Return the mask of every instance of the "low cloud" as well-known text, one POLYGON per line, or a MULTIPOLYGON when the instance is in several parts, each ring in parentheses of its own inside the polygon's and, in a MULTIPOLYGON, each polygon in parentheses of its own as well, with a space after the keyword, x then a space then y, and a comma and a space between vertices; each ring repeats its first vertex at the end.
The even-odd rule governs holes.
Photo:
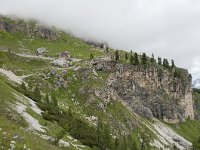
POLYGON ((25 0, 0 0, 0 14, 15 15, 25 18, 33 18, 38 20, 45 24, 52 25, 73 33, 78 36, 89 39, 94 39, 100 41, 104 41, 108 42, 110 46, 116 49, 123 49, 129 51, 131 50, 139 52, 145 52, 150 55, 153 53, 157 56, 165 57, 169 59, 174 59, 177 66, 189 69, 190 73, 194 74, 200 74, 200 50, 199 52, 200 46, 199 42, 200 36, 200 1, 196 0, 175 0, 177 1, 169 0, 151 0, 153 1, 145 0, 85 0, 25 0))

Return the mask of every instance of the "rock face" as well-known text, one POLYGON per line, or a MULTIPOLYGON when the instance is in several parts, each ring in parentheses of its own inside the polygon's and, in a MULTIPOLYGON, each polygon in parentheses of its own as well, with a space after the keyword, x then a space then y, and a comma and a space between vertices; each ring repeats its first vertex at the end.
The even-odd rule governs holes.
POLYGON ((23 32, 27 33, 27 35, 31 37, 35 35, 36 36, 51 40, 56 40, 60 37, 59 36, 56 31, 52 28, 48 27, 44 27, 36 24, 34 23, 21 21, 13 19, 14 20, 7 20, 3 18, 5 17, 0 16, 0 30, 1 30, 12 33, 17 32, 23 32))
POLYGON ((14 31, 14 26, 13 25, 3 21, 0 21, 0 28, 1 30, 13 33, 14 31))
POLYGON ((33 31, 29 30, 31 31, 30 34, 34 34, 38 36, 39 37, 45 38, 51 40, 57 40, 59 37, 57 33, 51 28, 50 28, 39 26, 36 27, 31 30, 33 31))
POLYGON ((161 67, 157 65, 145 66, 137 66, 125 64, 121 64, 111 61, 100 60, 96 61, 94 60, 92 63, 96 70, 101 71, 105 71, 112 72, 107 82, 107 86, 105 90, 106 95, 104 97, 105 101, 109 101, 112 99, 116 100, 120 100, 128 106, 132 110, 137 113, 149 119, 155 117, 163 120, 166 122, 174 123, 185 120, 187 118, 194 119, 193 101, 192 100, 191 75, 188 74, 187 70, 181 69, 182 76, 179 78, 173 76, 173 70, 170 71, 161 67))

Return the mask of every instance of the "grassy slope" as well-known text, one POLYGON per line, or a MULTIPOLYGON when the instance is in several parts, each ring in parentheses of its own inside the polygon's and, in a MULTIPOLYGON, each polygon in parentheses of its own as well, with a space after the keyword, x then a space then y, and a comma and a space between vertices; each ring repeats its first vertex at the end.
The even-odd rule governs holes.
POLYGON ((20 57, 21 56, 16 55, 13 53, 11 53, 0 51, 0 68, 5 68, 14 72, 15 74, 20 75, 35 73, 39 71, 39 73, 41 69, 45 69, 49 67, 50 66, 48 62, 49 61, 47 61, 40 59, 36 59, 20 57))
MULTIPOLYGON (((65 51, 65 50, 69 51, 72 57, 79 58, 86 60, 88 59, 91 51, 95 57, 99 56, 103 54, 103 52, 99 50, 94 51, 91 46, 87 45, 82 41, 67 34, 64 34, 61 32, 58 34, 62 37, 56 41, 49 41, 49 40, 37 37, 27 37, 25 33, 15 33, 13 34, 0 32, 0 36, 1 38, 0 43, 0 47, 10 48, 11 53, 5 52, 0 52, 0 67, 5 68, 12 71, 18 75, 31 74, 35 74, 25 79, 27 82, 33 84, 34 87, 36 83, 41 84, 43 82, 49 84, 54 84, 50 80, 46 81, 42 78, 36 75, 36 73, 40 73, 49 70, 50 66, 50 62, 38 59, 24 58, 16 55, 13 53, 20 53, 35 54, 35 50, 40 47, 45 47, 47 50, 47 56, 57 57, 59 53, 65 51)), ((44 83, 40 88, 45 89, 43 92, 48 93, 56 93, 59 100, 64 105, 63 109, 69 108, 66 106, 73 106, 73 109, 82 114, 81 110, 78 106, 74 106, 73 102, 71 102, 71 97, 74 92, 78 90, 77 85, 78 84, 74 84, 68 89, 72 91, 70 94, 66 92, 66 90, 62 88, 58 90, 51 91, 45 87, 44 83)), ((47 126, 49 129, 47 133, 52 136, 56 136, 59 132, 52 124, 48 123, 48 124, 36 114, 29 109, 28 108, 27 112, 39 120, 40 124, 47 126)), ((5 93, 12 89, 7 85, 2 83, 2 88, 0 88, 1 94, 4 98, 1 98, 1 100, 6 99, 10 96, 12 97, 9 99, 14 99, 11 93, 5 93), (1 89, 8 87, 9 89, 1 89)), ((73 72, 67 76, 72 78, 73 72)), ((6 122, 0 124, 3 126, 6 122)), ((1 109, 2 113, 5 110, 1 109)), ((0 105, 3 107, 8 107, 0 105)), ((71 72, 70 70, 67 72, 71 72)))
MULTIPOLYGON (((50 79, 46 81, 41 77, 35 75, 30 77, 26 78, 26 81, 34 86, 43 82, 46 84, 42 84, 40 88, 45 93, 52 93, 50 92, 56 93, 58 100, 64 105, 63 109, 69 108, 67 107, 72 105, 73 110, 81 116, 84 120, 83 115, 86 114, 89 116, 95 115, 96 116, 102 116, 103 122, 110 122, 113 127, 117 123, 121 122, 121 124, 125 124, 126 128, 128 128, 127 123, 130 118, 134 119, 129 113, 124 106, 123 107, 120 103, 114 102, 109 106, 106 112, 103 112, 95 109, 96 104, 98 104, 100 100, 96 99, 94 100, 92 105, 85 106, 85 104, 89 95, 87 92, 85 96, 81 95, 79 97, 79 91, 81 87, 100 88, 104 85, 100 79, 96 80, 92 72, 88 76, 88 82, 84 83, 81 78, 82 76, 80 72, 76 72, 71 69, 67 70, 66 78, 72 78, 72 80, 67 91, 63 88, 51 91, 50 89, 46 88, 46 85, 47 84, 52 84, 50 79), (81 104, 76 106, 71 100, 74 94, 78 96, 76 100, 81 104), (110 115, 116 118, 108 118, 109 114, 110 115), (127 114, 124 119, 122 114, 127 114), (76 74, 76 78, 72 77, 76 74), (113 119, 115 120, 113 123, 113 119)), ((23 58, 14 54, 10 54, 7 52, 0 52, 0 57, 5 60, 2 65, 5 67, 10 69, 14 71, 16 68, 20 69, 24 69, 30 73, 33 73, 35 67, 36 71, 38 66, 34 65, 40 63, 40 69, 45 70, 49 67, 47 63, 42 60, 35 59, 23 58), (16 59, 17 63, 13 63, 16 59), (27 59, 30 63, 26 63, 27 59)), ((55 124, 50 124, 52 123, 46 121, 33 112, 33 111, 29 109, 26 111, 35 118, 39 120, 40 124, 49 128, 47 134, 54 137, 60 132, 58 127, 56 128, 55 124)), ((10 100, 16 99, 8 91, 16 91, 14 90, 2 81, 1 82, 2 88, 0 88, 4 100, 11 96, 10 100), (9 93, 3 93, 7 91, 9 93)), ((99 77, 100 77, 106 80, 109 74, 107 73, 99 73, 99 77)), ((133 133, 134 139, 137 139, 137 134, 134 134, 138 131, 136 129, 133 133)), ((141 145, 138 141, 136 145, 141 145)), ((58 74, 61 71, 57 70, 58 74)), ((116 127, 115 129, 117 129, 117 125, 116 127)), ((82 64, 77 64, 80 65, 82 64)))
POLYGON ((0 109, 1 110, 0 117, 0 129, 1 127, 0 136, 0 144, 1 148, 3 146, 4 148, 2 149, 6 149, 10 148, 10 142, 14 140, 15 141, 16 141, 15 147, 18 149, 22 149, 24 147, 24 143, 28 148, 34 149, 34 148, 39 150, 48 149, 55 149, 55 150, 59 149, 59 148, 42 139, 38 140, 39 137, 35 135, 30 132, 25 131, 23 128, 27 127, 25 120, 18 115, 10 109, 11 110, 8 110, 9 106, 8 107, 8 103, 13 103, 17 101, 15 97, 14 97, 12 93, 17 93, 17 92, 4 82, 4 80, 0 78, 0 104, 1 102, 0 109), (16 139, 12 138, 16 135, 19 137, 16 139))
POLYGON ((88 59, 90 53, 93 53, 95 57, 99 56, 103 54, 102 51, 98 50, 94 51, 91 46, 88 45, 82 41, 78 39, 71 36, 72 35, 65 34, 61 32, 60 34, 61 38, 55 41, 51 41, 43 38, 38 37, 30 38, 32 37, 27 37, 25 33, 18 32, 13 34, 9 33, 6 33, 10 36, 4 35, 5 36, 1 35, 0 45, 10 48, 11 51, 21 53, 35 54, 37 48, 41 47, 45 47, 47 50, 47 55, 50 56, 58 56, 60 52, 62 52, 66 50, 69 51, 71 56, 77 58, 84 59, 88 59))
MULTIPOLYGON (((47 93, 55 92, 60 102, 64 105, 63 109, 65 109, 69 106, 73 106, 74 111, 80 114, 86 114, 89 116, 95 115, 97 116, 101 116, 105 122, 110 122, 112 126, 112 121, 115 120, 124 124, 127 129, 128 127, 128 120, 132 119, 135 121, 133 116, 129 113, 127 109, 118 102, 113 102, 108 105, 106 112, 98 111, 95 107, 99 102, 98 98, 95 97, 94 101, 87 106, 88 107, 84 106, 87 101, 90 97, 90 94, 86 93, 83 95, 78 94, 81 87, 84 86, 92 88, 99 88, 103 85, 101 80, 94 80, 91 74, 89 75, 89 79, 87 83, 82 83, 81 76, 79 73, 75 73, 72 69, 68 70, 67 77, 72 78, 72 80, 69 86, 68 90, 61 88, 57 90, 52 91, 47 88, 46 84, 54 84, 50 82, 54 79, 50 79, 46 81, 40 77, 36 76, 26 78, 27 82, 34 84, 39 83, 46 83, 41 85, 42 92, 47 93), (74 95, 75 93, 78 103, 79 101, 80 105, 76 105, 71 101, 73 93, 74 95), (74 78, 73 75, 77 75, 77 79, 74 78), (107 116, 113 116, 112 120, 107 116)), ((95 57, 103 55, 103 52, 100 50, 92 50, 92 47, 86 44, 82 41, 67 34, 60 32, 58 34, 62 37, 56 41, 49 41, 49 40, 37 37, 29 37, 24 33, 17 33, 13 34, 0 32, 0 47, 6 47, 10 48, 12 52, 22 53, 35 54, 35 50, 40 47, 45 47, 47 50, 47 56, 57 57, 60 52, 62 52, 66 50, 70 52, 71 56, 85 60, 89 59, 89 54, 93 53, 95 57)), ((0 52, 0 67, 4 67, 11 70, 19 75, 25 74, 29 74, 49 70, 50 66, 49 61, 46 61, 38 59, 24 58, 16 55, 5 52, 0 52)), ((179 124, 177 129, 175 126, 171 125, 179 134, 183 136, 190 141, 194 140, 198 137, 198 133, 200 125, 200 121, 186 121, 186 122, 179 124)), ((12 132, 11 134, 15 134, 16 130, 20 130, 16 133, 27 136, 27 142, 30 148, 35 145, 30 142, 29 133, 33 139, 37 139, 38 137, 27 132, 25 132, 21 129, 19 129, 22 123, 25 127, 26 125, 21 118, 21 124, 16 124, 11 128, 7 128, 13 121, 3 116, 0 116, 0 127, 2 126, 3 130, 6 130, 12 132)), ((0 102, 2 103, 6 101, 13 101, 14 97, 9 93, 14 90, 7 85, 2 79, 0 82, 0 102)), ((59 132, 54 124, 48 123, 39 117, 30 110, 27 110, 30 114, 38 119, 42 125, 46 125, 50 129, 48 134, 53 136, 59 132)), ((137 145, 140 145, 137 135, 142 133, 142 127, 134 129, 132 136, 137 141, 137 145)), ((44 148, 56 149, 57 147, 52 146, 51 148, 45 145, 50 144, 45 141, 41 140, 43 146, 44 144, 44 148)), ((105 81, 109 74, 103 73, 98 73, 105 81)), ((4 110, 3 109, 5 105, 0 105, 0 110, 4 110)), ((76 66, 82 66, 85 64, 77 63, 76 66)), ((120 59, 123 63, 129 63, 129 61, 125 61, 120 59)), ((121 51, 119 52, 124 56, 125 52, 121 51)), ((19 146, 23 146, 23 141, 22 144, 19 146)), ((39 144, 36 140, 36 144, 39 144)))
POLYGON ((57 150, 61 149, 59 147, 51 144, 49 142, 42 139, 38 136, 30 132, 28 132, 21 128, 21 126, 13 123, 12 121, 1 115, 0 116, 0 129, 1 127, 0 136, 0 145, 3 149, 7 149, 11 148, 10 145, 11 141, 15 141, 16 142, 15 147, 15 149, 23 149, 25 146, 25 144, 27 148, 41 150, 48 149, 57 150), (17 134, 17 138, 16 139, 14 138, 17 134))
MULTIPOLYGON (((5 148, 9 148, 9 145, 11 141, 15 140, 17 144, 16 143, 16 148, 21 149, 24 145, 24 144, 28 147, 32 149, 36 149, 40 150, 47 149, 61 149, 57 146, 59 145, 55 145, 52 143, 42 139, 38 136, 29 131, 28 132, 25 130, 28 126, 27 122, 22 118, 20 114, 16 113, 10 106, 15 103, 20 101, 12 94, 14 93, 18 95, 23 97, 23 95, 15 90, 11 87, 5 82, 6 80, 0 76, 0 104, 1 102, 0 109, 0 127, 2 131, 0 131, 0 146, 2 146, 5 148), (16 139, 12 138, 16 135, 20 136, 19 137, 19 139, 14 140, 16 139), (6 132, 6 135, 3 134, 3 132, 6 132), (39 138, 40 140, 37 139, 39 138)), ((54 138, 58 138, 57 137, 63 129, 62 127, 61 127, 55 122, 48 121, 44 119, 39 115, 37 114, 27 105, 27 107, 26 112, 39 121, 39 123, 47 129, 45 134, 54 138)), ((63 137, 65 140, 70 142, 70 144, 81 145, 83 145, 78 141, 76 141, 70 138, 68 138, 69 134, 70 133, 65 133, 65 138, 63 137)), ((66 149, 74 149, 74 146, 70 146, 72 147, 66 149)), ((88 150, 90 148, 86 147, 82 149, 88 150)))
POLYGON ((199 130, 200 132, 200 121, 198 120, 187 120, 184 122, 182 122, 177 125, 172 124, 168 125, 170 126, 179 134, 188 140, 188 141, 193 142, 197 140, 200 136, 199 132, 200 134, 199 130))

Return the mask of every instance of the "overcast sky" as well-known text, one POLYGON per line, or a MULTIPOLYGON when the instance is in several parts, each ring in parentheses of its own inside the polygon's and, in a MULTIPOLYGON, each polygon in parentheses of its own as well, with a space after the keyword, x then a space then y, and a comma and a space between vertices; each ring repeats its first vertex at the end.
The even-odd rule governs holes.
POLYGON ((0 0, 0 13, 8 15, 13 14, 25 18, 34 18, 46 24, 55 26, 85 38, 108 42, 111 47, 117 49, 131 50, 139 52, 145 52, 150 55, 152 52, 156 56, 167 57, 170 61, 173 57, 177 66, 187 68, 193 75, 200 74, 200 0, 0 0))

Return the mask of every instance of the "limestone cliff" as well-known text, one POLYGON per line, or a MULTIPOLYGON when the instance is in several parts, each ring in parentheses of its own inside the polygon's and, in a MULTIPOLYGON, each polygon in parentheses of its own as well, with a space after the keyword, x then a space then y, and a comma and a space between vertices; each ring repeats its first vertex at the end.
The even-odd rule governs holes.
POLYGON ((26 22, 22 20, 16 19, 12 19, 1 16, 0 17, 0 30, 1 30, 12 33, 19 32, 23 32, 27 34, 28 36, 33 37, 31 36, 36 36, 51 40, 56 40, 60 37, 59 36, 55 30, 53 28, 49 27, 45 27, 38 24, 33 21, 28 21, 26 22))
POLYGON ((194 114, 192 96, 191 80, 191 76, 185 69, 180 69, 181 73, 181 77, 174 77, 174 69, 164 69, 163 67, 156 64, 152 65, 141 66, 137 66, 126 64, 122 64, 109 60, 98 59, 93 61, 92 64, 96 69, 98 71, 106 71, 111 73, 107 82, 107 87, 101 91, 102 90, 98 91, 96 95, 99 96, 99 93, 108 93, 104 98, 108 103, 111 99, 120 100, 125 103, 127 107, 133 111, 151 120, 154 117, 164 120, 166 122, 175 123, 181 121, 183 121, 187 118, 194 119, 194 114))

